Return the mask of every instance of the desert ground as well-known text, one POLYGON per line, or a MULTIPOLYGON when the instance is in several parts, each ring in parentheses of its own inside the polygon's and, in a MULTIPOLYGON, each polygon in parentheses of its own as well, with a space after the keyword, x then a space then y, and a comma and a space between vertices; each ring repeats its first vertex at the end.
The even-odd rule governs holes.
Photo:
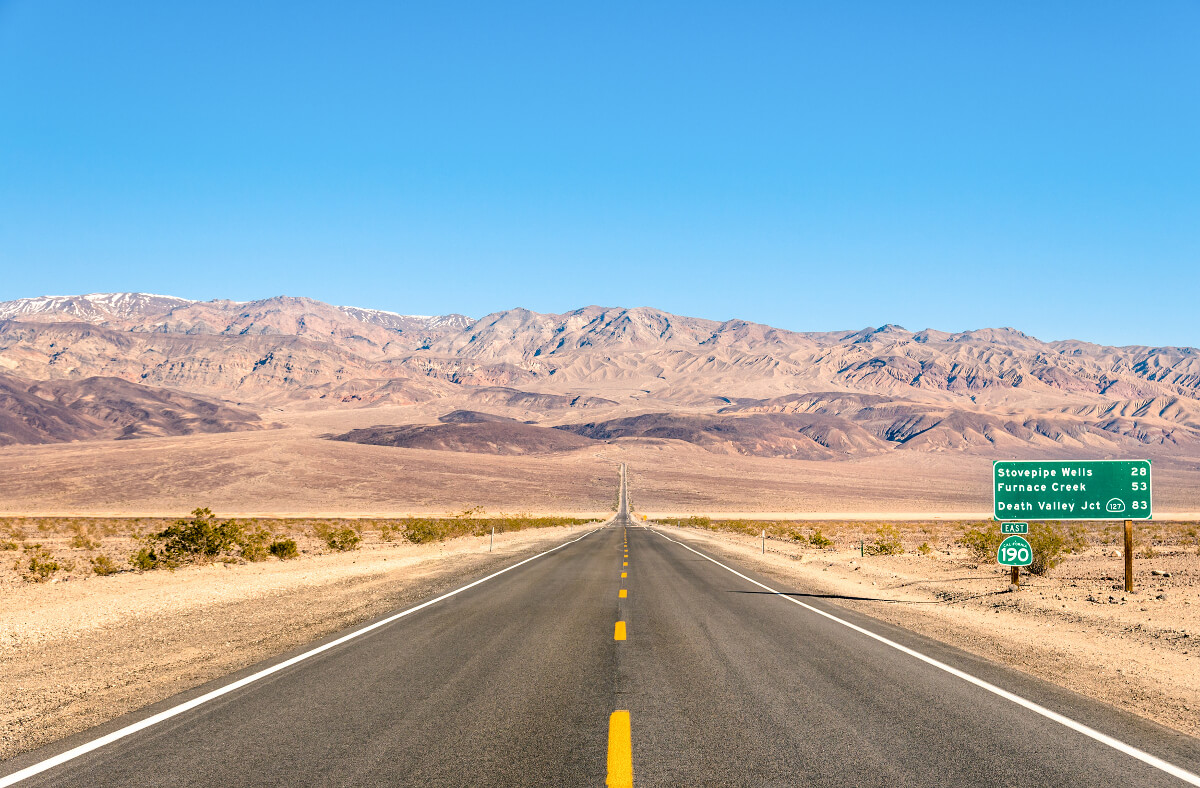
MULTIPOLYGON (((611 511, 616 466, 628 463, 632 500, 640 512, 660 516, 700 513, 716 516, 905 518, 939 517, 957 519, 989 515, 991 459, 952 452, 897 452, 834 462, 718 454, 679 440, 619 439, 596 447, 552 454, 501 455, 366 445, 328 440, 325 436, 362 426, 427 422, 448 406, 414 405, 351 410, 270 412, 280 429, 115 441, 93 441, 4 447, 0 455, 0 515, 178 516, 202 505, 226 516, 391 516, 445 514, 479 506, 489 512, 523 512, 591 516, 611 511)), ((1200 513, 1200 459, 1174 458, 1154 461, 1155 517, 1186 518, 1200 513)))

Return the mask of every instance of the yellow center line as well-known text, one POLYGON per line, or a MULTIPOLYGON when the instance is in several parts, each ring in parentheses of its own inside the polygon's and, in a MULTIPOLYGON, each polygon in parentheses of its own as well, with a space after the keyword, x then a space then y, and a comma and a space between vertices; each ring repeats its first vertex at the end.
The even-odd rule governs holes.
POLYGON ((628 566, 628 562, 626 561, 627 562, 623 562, 623 567, 627 567, 628 566))
POLYGON ((617 621, 615 625, 614 638, 615 641, 626 641, 626 622, 622 621, 617 621))
POLYGON ((626 589, 623 589, 619 590, 619 598, 627 598, 627 591, 626 589))
POLYGON ((621 578, 627 578, 628 574, 627 572, 622 572, 621 574, 621 578))
POLYGON ((611 788, 633 788, 633 779, 630 712, 626 710, 617 710, 610 715, 606 787, 611 788))

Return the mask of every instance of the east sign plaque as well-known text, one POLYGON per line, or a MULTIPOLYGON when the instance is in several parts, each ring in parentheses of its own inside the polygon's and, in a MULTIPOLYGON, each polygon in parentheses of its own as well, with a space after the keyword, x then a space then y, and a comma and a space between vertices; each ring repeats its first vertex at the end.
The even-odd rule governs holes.
POLYGON ((994 519, 1009 520, 1015 518, 1046 520, 1135 520, 1152 518, 1151 467, 1149 460, 1111 460, 1089 461, 1066 460, 1062 461, 994 461, 993 469, 994 519))

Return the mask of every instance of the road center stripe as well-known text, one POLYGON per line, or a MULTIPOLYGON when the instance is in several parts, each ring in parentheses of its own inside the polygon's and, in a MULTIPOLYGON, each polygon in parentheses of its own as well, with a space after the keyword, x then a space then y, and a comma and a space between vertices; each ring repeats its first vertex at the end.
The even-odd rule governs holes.
POLYGON ((1200 776, 1179 767, 1015 694, 877 634, 780 592, 751 578, 699 551, 654 529, 650 529, 660 536, 690 551, 754 585, 811 612, 844 626, 943 671, 1060 724, 1194 786, 1200 786, 1200 776))
POLYGON ((626 641, 626 621, 617 621, 615 625, 614 636, 614 641, 626 641))
POLYGON ((630 712, 626 710, 618 710, 610 714, 607 765, 607 774, 606 787, 611 788, 632 788, 633 782, 631 743, 631 727, 630 712))

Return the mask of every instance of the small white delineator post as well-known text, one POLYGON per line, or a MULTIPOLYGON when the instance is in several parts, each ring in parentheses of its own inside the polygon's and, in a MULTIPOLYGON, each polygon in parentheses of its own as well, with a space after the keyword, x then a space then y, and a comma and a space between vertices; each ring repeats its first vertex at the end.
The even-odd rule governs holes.
POLYGON ((495 530, 494 525, 491 530, 491 534, 489 544, 489 553, 493 550, 495 530))
POLYGON ((762 554, 765 555, 765 528, 762 532, 762 554))

